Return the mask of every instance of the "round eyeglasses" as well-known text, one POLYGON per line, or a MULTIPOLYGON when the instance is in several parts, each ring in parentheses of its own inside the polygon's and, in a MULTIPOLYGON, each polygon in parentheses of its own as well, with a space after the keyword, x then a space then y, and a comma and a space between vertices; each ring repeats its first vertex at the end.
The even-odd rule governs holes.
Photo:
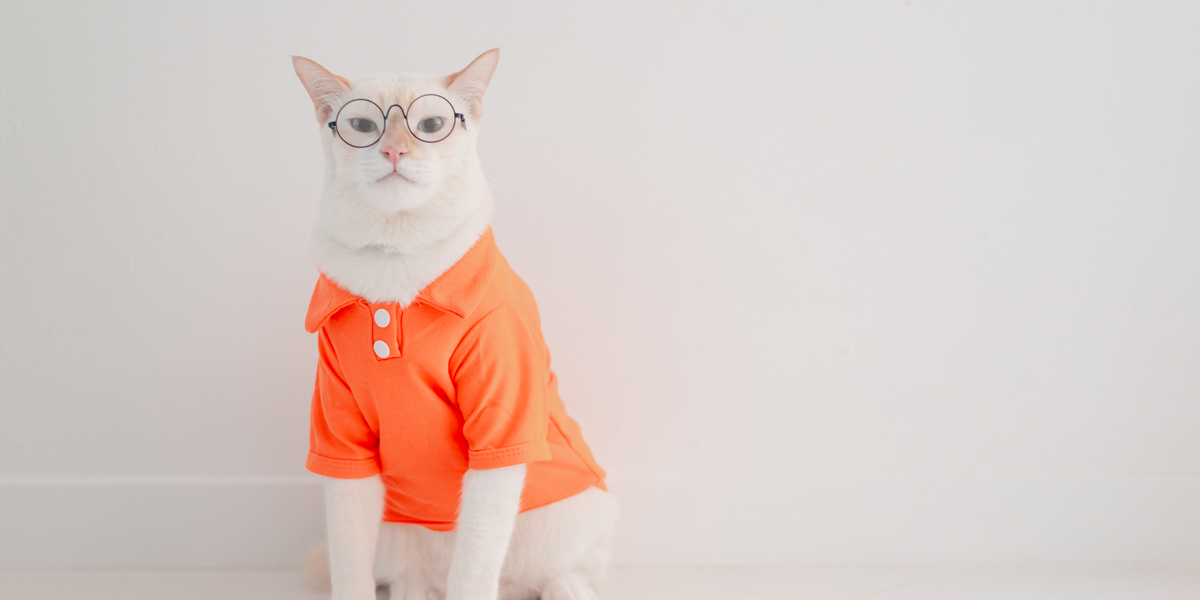
POLYGON ((453 131, 458 120, 465 126, 465 115, 456 112, 448 99, 436 94, 426 94, 413 99, 407 110, 396 104, 389 106, 386 112, 375 103, 366 99, 355 99, 342 106, 335 119, 327 124, 344 143, 356 148, 366 148, 378 142, 385 133, 388 116, 392 108, 399 108, 409 131, 416 139, 428 143, 435 143, 446 139, 453 131))

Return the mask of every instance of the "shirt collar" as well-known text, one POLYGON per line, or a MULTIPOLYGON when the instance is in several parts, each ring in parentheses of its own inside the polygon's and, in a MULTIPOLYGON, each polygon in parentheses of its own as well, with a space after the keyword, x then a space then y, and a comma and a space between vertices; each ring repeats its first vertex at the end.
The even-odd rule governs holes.
MULTIPOLYGON (((491 283, 499 253, 492 230, 489 226, 468 252, 446 271, 419 293, 414 303, 424 303, 465 318, 478 306, 491 283)), ((366 304, 365 300, 340 287, 323 272, 316 285, 305 320, 305 329, 312 334, 320 329, 330 317, 345 307, 358 302, 366 304)))

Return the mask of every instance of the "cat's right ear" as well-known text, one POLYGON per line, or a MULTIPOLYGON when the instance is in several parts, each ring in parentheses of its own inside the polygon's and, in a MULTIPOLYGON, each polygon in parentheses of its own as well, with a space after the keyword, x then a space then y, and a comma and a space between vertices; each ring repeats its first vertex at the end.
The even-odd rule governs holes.
POLYGON ((349 80, 333 74, 312 60, 297 56, 292 56, 293 65, 296 73, 313 101, 317 119, 323 126, 331 118, 334 102, 351 87, 349 80))

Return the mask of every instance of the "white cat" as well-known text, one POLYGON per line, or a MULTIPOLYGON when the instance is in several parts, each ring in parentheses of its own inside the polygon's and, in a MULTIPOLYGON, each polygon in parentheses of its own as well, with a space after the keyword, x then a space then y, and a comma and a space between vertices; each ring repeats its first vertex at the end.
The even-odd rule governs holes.
MULTIPOLYGON (((341 315, 324 316, 314 329, 364 313, 363 336, 372 329, 368 309, 375 312, 376 333, 392 323, 376 307, 409 324, 418 312, 438 304, 424 302, 434 282, 489 241, 493 200, 478 161, 476 146, 482 115, 482 98, 498 63, 498 50, 483 53, 464 70, 449 76, 382 74, 351 80, 336 76, 309 59, 292 57, 295 69, 315 105, 327 173, 311 248, 315 261, 334 292, 355 300, 341 315)), ((390 494, 421 493, 399 483, 403 478, 376 464, 402 464, 404 457, 357 460, 309 456, 332 472, 348 473, 359 478, 330 478, 325 482, 329 553, 318 552, 306 559, 306 568, 318 578, 328 577, 335 600, 375 599, 376 585, 390 586, 393 600, 590 599, 609 562, 609 541, 617 512, 615 500, 603 489, 603 472, 597 468, 599 482, 571 496, 521 511, 535 482, 547 479, 540 463, 506 459, 497 468, 463 469, 457 518, 446 526, 414 524, 390 494)), ((422 351, 421 341, 374 342, 380 364, 396 365, 422 351)), ((363 448, 392 433, 379 430, 380 417, 361 415, 363 448)), ((338 341, 322 329, 321 340, 331 351, 338 341)), ((407 398, 376 398, 381 403, 405 403, 407 398)), ((468 457, 455 455, 453 460, 465 465, 468 457)), ((354 435, 334 432, 335 441, 354 435)), ((569 429, 573 422, 549 426, 569 429)), ((315 398, 314 415, 322 408, 315 398)))

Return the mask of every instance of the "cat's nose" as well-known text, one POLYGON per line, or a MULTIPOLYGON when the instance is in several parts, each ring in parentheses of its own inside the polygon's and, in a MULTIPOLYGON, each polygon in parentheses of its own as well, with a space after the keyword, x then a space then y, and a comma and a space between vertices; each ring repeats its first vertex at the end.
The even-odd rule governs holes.
POLYGON ((407 153, 408 149, 404 146, 392 145, 382 147, 381 152, 386 155, 389 161, 395 166, 403 155, 407 153))

